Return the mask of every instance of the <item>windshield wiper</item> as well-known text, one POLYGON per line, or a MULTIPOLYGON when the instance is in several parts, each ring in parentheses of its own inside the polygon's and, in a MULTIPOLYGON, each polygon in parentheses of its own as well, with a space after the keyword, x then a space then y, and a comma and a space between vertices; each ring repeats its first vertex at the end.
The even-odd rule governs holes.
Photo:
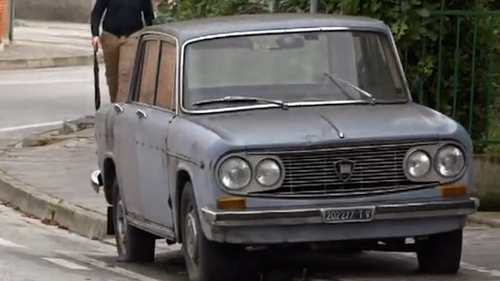
POLYGON ((337 76, 334 76, 326 72, 323 74, 330 80, 334 83, 335 83, 338 88, 342 90, 343 93, 347 96, 351 98, 354 98, 348 94, 347 93, 339 84, 338 81, 339 81, 347 85, 353 89, 357 91, 369 99, 371 104, 375 104, 376 103, 376 99, 369 93, 358 87, 357 86, 350 83, 337 76))
POLYGON ((278 105, 283 109, 288 109, 289 107, 287 103, 281 100, 276 100, 256 97, 238 96, 226 96, 226 97, 215 99, 209 99, 196 102, 191 105, 195 107, 205 105, 217 103, 229 103, 234 102, 232 103, 242 102, 265 103, 278 105))

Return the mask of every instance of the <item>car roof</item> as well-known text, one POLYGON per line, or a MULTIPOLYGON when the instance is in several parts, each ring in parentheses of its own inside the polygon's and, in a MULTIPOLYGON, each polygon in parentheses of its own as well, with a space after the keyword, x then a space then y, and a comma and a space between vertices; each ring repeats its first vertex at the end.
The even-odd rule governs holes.
POLYGON ((314 14, 306 14, 291 13, 287 14, 258 14, 246 15, 224 16, 184 21, 171 22, 166 24, 156 25, 146 28, 145 31, 154 31, 171 35, 177 38, 181 45, 186 41, 194 38, 219 34, 224 33, 238 33, 262 30, 274 30, 296 28, 337 27, 343 27, 357 29, 379 29, 382 31, 389 31, 388 27, 382 21, 371 18, 358 16, 314 14))

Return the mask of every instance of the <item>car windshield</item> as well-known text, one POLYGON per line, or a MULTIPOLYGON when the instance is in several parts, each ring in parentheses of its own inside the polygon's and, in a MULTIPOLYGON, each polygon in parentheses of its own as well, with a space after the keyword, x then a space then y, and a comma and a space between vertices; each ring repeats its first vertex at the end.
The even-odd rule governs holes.
POLYGON ((362 31, 333 31, 325 32, 291 33, 228 37, 198 41, 187 45, 185 52, 183 90, 183 107, 192 110, 243 106, 253 104, 249 98, 247 104, 241 98, 236 102, 227 97, 234 96, 278 100, 291 104, 295 102, 352 101, 375 101, 405 101, 408 93, 404 90, 402 77, 388 36, 383 33, 362 31), (219 100, 216 102, 203 102, 208 100, 219 100))

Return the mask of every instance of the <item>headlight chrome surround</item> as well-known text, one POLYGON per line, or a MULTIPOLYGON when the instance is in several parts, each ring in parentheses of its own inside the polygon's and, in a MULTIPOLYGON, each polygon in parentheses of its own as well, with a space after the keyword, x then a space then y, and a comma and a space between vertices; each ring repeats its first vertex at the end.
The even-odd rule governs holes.
POLYGON ((466 149, 460 142, 452 140, 447 140, 443 141, 433 142, 418 144, 407 150, 403 162, 403 169, 404 173, 409 180, 413 182, 445 184, 454 182, 462 177, 468 166, 470 161, 466 153, 466 149), (423 176, 416 177, 409 172, 408 167, 408 160, 411 155, 419 150, 427 155, 431 161, 431 166, 429 171, 423 176), (459 151, 459 168, 453 169, 453 173, 441 174, 439 165, 440 161, 438 158, 450 148, 459 151))
POLYGON ((218 167, 217 174, 219 182, 226 188, 229 190, 235 191, 240 190, 248 186, 252 180, 252 168, 249 162, 243 158, 238 156, 232 156, 223 160, 218 167), (240 181, 235 183, 234 177, 238 176, 245 176, 240 181), (243 175, 230 175, 233 173, 243 173, 243 175), (239 172, 234 170, 239 169, 239 172), (233 179, 230 178, 233 177, 233 179))
POLYGON ((274 159, 270 158, 265 158, 258 163, 255 167, 255 171, 254 176, 257 183, 265 187, 269 187, 277 184, 281 180, 282 174, 282 169, 280 163, 274 159), (271 178, 270 182, 265 182, 265 178, 264 180, 263 177, 269 177, 271 178), (264 168, 268 169, 267 171, 263 171, 264 168), (262 167, 265 165, 269 165, 266 167, 262 167), (266 175, 266 172, 271 174, 266 175))
POLYGON ((434 161, 434 168, 436 172, 440 177, 447 178, 454 178, 461 174, 464 169, 466 165, 466 158, 463 151, 459 146, 452 144, 445 144, 438 149, 435 156, 434 161), (443 166, 458 165, 457 167, 447 168, 443 166), (447 160, 446 157, 454 157, 455 159, 447 160), (448 174, 445 169, 451 170, 448 174), (447 163, 443 163, 443 161, 447 161, 447 163), (449 162, 452 161, 452 163, 449 162))
POLYGON ((237 195, 252 195, 250 194, 275 190, 280 187, 284 179, 285 170, 282 161, 277 155, 273 155, 242 152, 229 153, 219 159, 216 163, 212 171, 215 179, 219 187, 227 193, 237 195), (241 171, 234 171, 231 176, 229 171, 239 165, 245 167, 236 168, 241 171), (248 173, 248 166, 252 172, 248 173), (265 179, 258 179, 264 175, 265 179), (268 165, 267 168, 261 165, 268 165), (250 179, 247 178, 250 174, 250 179), (236 163, 231 161, 237 161, 236 163))
POLYGON ((421 178, 427 175, 431 171, 432 167, 432 159, 426 151, 419 149, 412 149, 406 154, 404 163, 404 167, 405 173, 407 173, 410 177, 415 178, 421 178), (421 161, 418 163, 413 163, 414 165, 410 168, 411 163, 417 161, 421 161), (421 170, 415 170, 419 168, 421 170), (413 168, 413 173, 412 171, 413 168))

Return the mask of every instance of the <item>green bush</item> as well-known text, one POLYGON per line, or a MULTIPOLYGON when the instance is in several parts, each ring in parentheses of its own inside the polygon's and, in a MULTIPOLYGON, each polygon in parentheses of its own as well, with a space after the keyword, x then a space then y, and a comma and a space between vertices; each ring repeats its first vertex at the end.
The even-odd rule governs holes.
POLYGON ((162 0, 158 7, 160 16, 157 20, 158 23, 162 23, 170 21, 195 19, 198 18, 204 18, 217 16, 241 14, 245 14, 268 13, 269 11, 268 6, 261 2, 245 0, 189 0, 175 1, 162 0))
MULTIPOLYGON (((417 76, 424 78, 425 82, 419 94, 419 102, 432 107, 454 118, 469 130, 472 137, 476 141, 476 151, 483 151, 485 147, 479 140, 488 138, 489 130, 488 125, 491 115, 498 111, 493 109, 494 100, 487 97, 489 92, 499 90, 490 86, 500 84, 496 63, 490 71, 489 62, 497 59, 500 45, 497 38, 493 34, 500 24, 500 15, 491 17, 469 15, 460 17, 460 29, 456 28, 458 16, 445 12, 449 10, 470 11, 491 11, 499 8, 499 1, 483 0, 456 0, 438 1, 404 0, 319 0, 318 12, 330 14, 338 13, 352 15, 362 15, 383 20, 391 29, 405 66, 405 70, 410 83, 417 76), (456 48, 457 32, 460 32, 460 48, 456 48)), ((173 8, 163 1, 160 10, 170 20, 183 20, 216 16, 220 15, 270 13, 270 5, 265 2, 245 0, 181 0, 173 8)), ((274 12, 289 13, 303 13, 309 11, 309 0, 280 0, 273 7, 274 12)))

